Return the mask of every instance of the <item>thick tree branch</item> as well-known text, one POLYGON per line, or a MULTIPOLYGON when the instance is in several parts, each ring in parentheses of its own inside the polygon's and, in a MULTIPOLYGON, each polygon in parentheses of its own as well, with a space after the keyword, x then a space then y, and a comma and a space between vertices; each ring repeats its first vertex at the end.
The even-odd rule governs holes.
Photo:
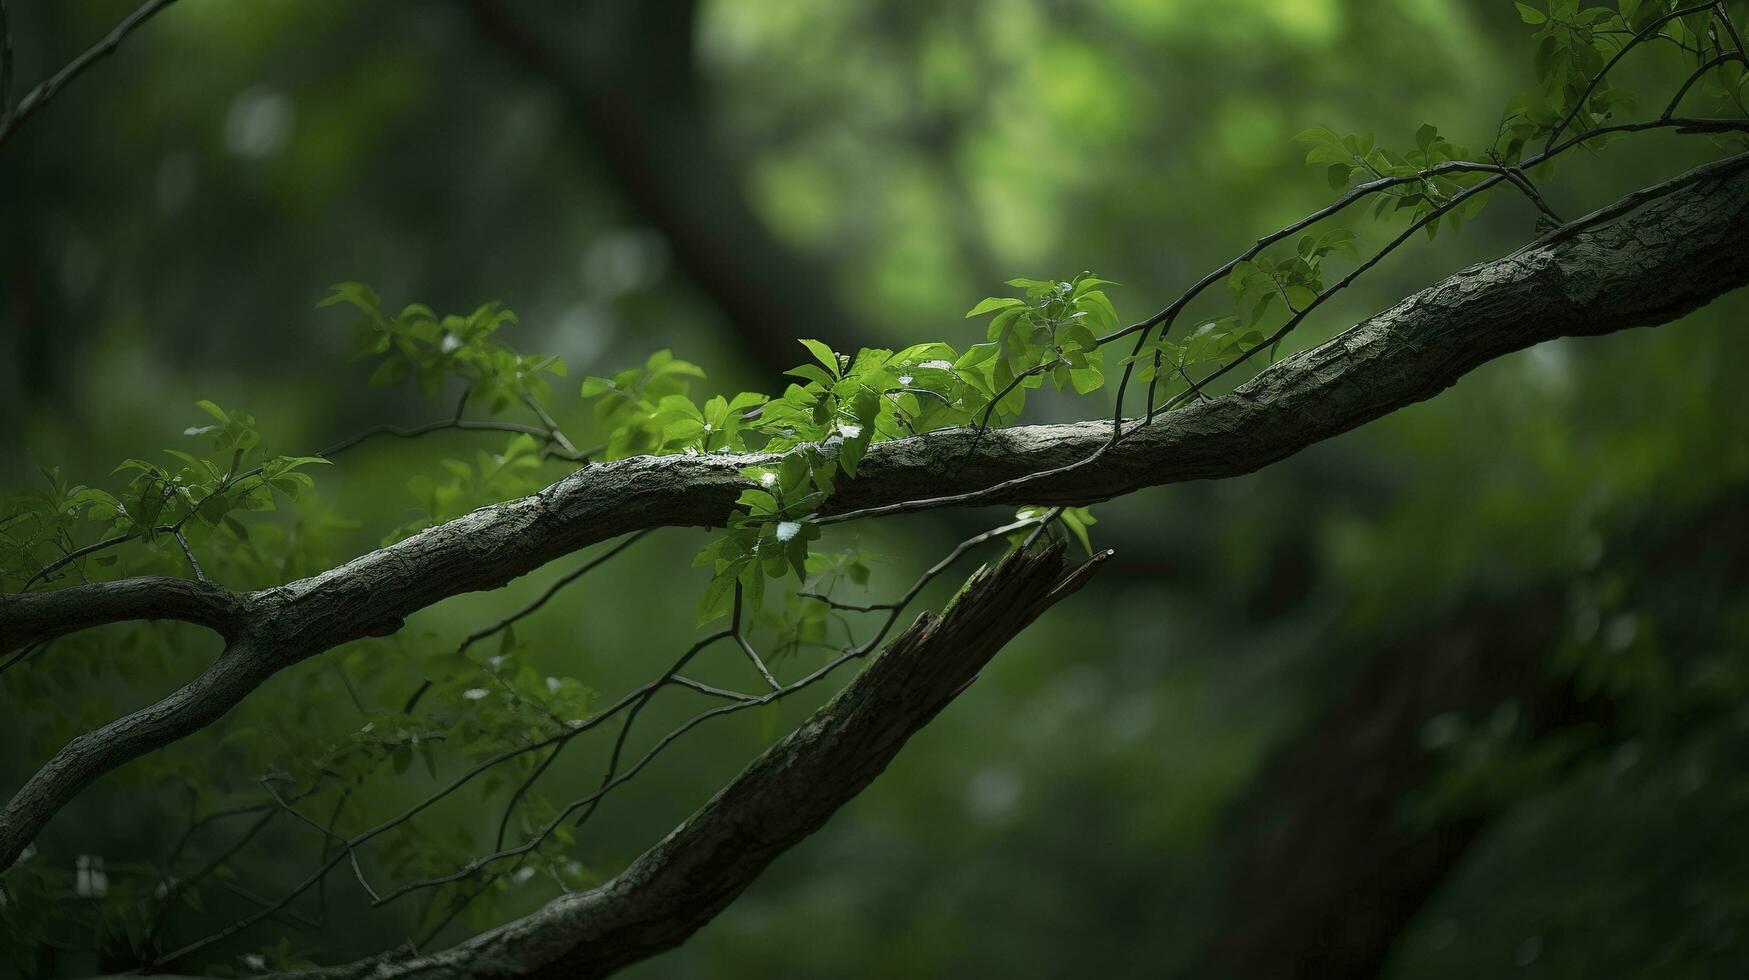
POLYGON ((214 584, 171 577, 140 577, 110 582, 85 584, 52 592, 0 594, 0 655, 77 630, 111 623, 134 620, 163 619, 183 621, 207 627, 228 638, 237 631, 252 607, 248 597, 214 584))
POLYGON ((742 893, 773 860, 816 830, 882 772, 909 739, 961 693, 1003 646, 1051 606, 1084 586, 1110 551, 1070 568, 1061 542, 1035 552, 1015 551, 996 566, 979 571, 942 615, 924 614, 870 662, 866 669, 804 724, 768 750, 690 818, 611 881, 590 891, 556 898, 539 911, 435 955, 408 959, 380 957, 341 967, 289 976, 316 978, 595 978, 680 944, 742 893))
MULTIPOLYGON (((1241 475, 1437 393, 1488 360, 1556 337, 1588 335, 1668 322, 1749 281, 1749 157, 1737 157, 1730 165, 1620 221, 1465 270, 1316 348, 1284 359, 1232 393, 1171 412, 1118 443, 1094 467, 1072 468, 1109 440, 1109 422, 1025 426, 989 433, 970 457, 973 430, 959 428, 877 445, 822 511, 826 515, 972 504, 1096 502, 1152 485, 1241 475)), ((533 496, 489 507, 311 578, 257 595, 284 609, 285 640, 293 649, 322 648, 395 625, 395 621, 450 594, 492 588, 577 548, 649 526, 723 524, 745 484, 737 469, 772 460, 761 456, 676 456, 635 458, 583 468, 533 496)))
POLYGON ((103 773, 214 723, 284 664, 268 652, 241 642, 232 644, 191 682, 156 703, 72 739, 21 787, 0 814, 1 863, 8 867, 54 813, 103 773))
MULTIPOLYGON (((821 513, 828 519, 998 503, 1086 504, 1155 485, 1244 474, 1439 392, 1482 363, 1543 341, 1667 323, 1749 282, 1749 154, 1718 163, 1616 223, 1553 236, 1500 260, 1471 267, 1400 302, 1321 346, 1290 356, 1227 395, 1196 402, 1132 429, 1090 466, 1086 461, 1110 442, 1110 421, 1019 427, 989 433, 978 443, 973 429, 947 430, 877 445, 821 513)), ((456 594, 499 587, 561 555, 622 534, 657 526, 722 525, 745 485, 738 468, 774 461, 768 456, 675 456, 634 458, 584 467, 535 495, 488 507, 310 578, 250 595, 259 608, 242 633, 230 682, 195 699, 204 717, 220 691, 238 700, 273 671, 350 640, 393 632, 412 613, 456 594)), ((28 818, 15 813, 17 799, 0 814, 0 866, 8 866, 53 810, 33 805, 28 818)), ((104 769, 134 757, 105 749, 104 769)), ((166 740, 131 739, 134 755, 166 740)), ((181 693, 142 713, 172 710, 181 693)), ((191 728, 168 723, 156 729, 173 735, 191 728)))

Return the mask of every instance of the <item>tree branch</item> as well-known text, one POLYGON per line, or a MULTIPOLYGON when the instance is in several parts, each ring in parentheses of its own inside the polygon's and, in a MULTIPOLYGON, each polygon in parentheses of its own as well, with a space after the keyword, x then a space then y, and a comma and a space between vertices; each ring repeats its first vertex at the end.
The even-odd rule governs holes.
MULTIPOLYGON (((104 38, 54 75, 31 90, 20 100, 15 110, 8 112, 4 105, 0 103, 0 145, 4 144, 30 115, 44 106, 68 83, 102 57, 114 53, 124 38, 142 23, 176 0, 148 0, 124 19, 104 38)), ((11 66, 10 38, 6 42, 4 71, 9 81, 11 66)))
POLYGON ((21 787, 0 813, 0 864, 9 867, 55 812, 103 773, 212 724, 285 664, 271 652, 240 642, 231 645, 192 681, 160 701, 72 739, 21 787))
POLYGON ((52 592, 0 594, 0 655, 78 630, 117 622, 147 619, 171 619, 207 627, 228 638, 236 633, 253 606, 249 597, 209 582, 154 576, 80 585, 52 592))
POLYGON ((439 954, 411 960, 374 959, 314 974, 329 977, 598 978, 681 943, 736 898, 779 855, 809 835, 881 773, 909 739, 967 687, 1002 647, 1048 608, 1082 587, 1110 552, 1067 568, 1062 543, 1035 553, 1016 551, 994 567, 977 574, 954 603, 939 616, 924 613, 829 703, 763 755, 689 819, 615 878, 592 891, 559 897, 539 911, 439 954))
MULTIPOLYGON (((833 517, 984 504, 1097 502, 1153 485, 1241 475, 1437 393, 1489 360, 1556 337, 1600 334, 1673 320, 1749 280, 1749 156, 1744 156, 1613 226, 1587 231, 1459 272, 1319 347, 1285 358, 1230 394, 1168 413, 1115 446, 1096 469, 1057 472, 1089 456, 1108 440, 1108 422, 1025 426, 990 432, 976 456, 965 457, 974 429, 947 430, 876 445, 821 513, 833 517)), ((571 550, 644 527, 723 524, 746 485, 739 468, 774 463, 771 455, 635 457, 581 469, 535 495, 487 508, 355 560, 336 570, 260 594, 267 600, 305 607, 300 642, 333 645, 455 593, 495 587, 571 550)))
MULTIPOLYGON (((977 432, 958 428, 876 445, 821 512, 826 521, 989 503, 1087 504, 1155 485, 1242 475, 1441 391, 1484 362, 1556 337, 1592 335, 1669 322, 1749 282, 1749 154, 1709 165, 1631 215, 1604 208, 1617 223, 1558 234, 1502 259, 1465 269, 1318 347, 1285 358, 1231 393, 1166 413, 1112 443, 1110 420, 994 430, 970 453, 977 432)), ((775 456, 644 456, 584 467, 535 495, 484 508, 310 578, 250 594, 257 609, 234 642, 223 684, 204 679, 148 710, 161 722, 144 730, 163 738, 135 737, 103 745, 100 766, 57 784, 75 790, 96 774, 197 727, 166 716, 187 710, 213 719, 273 672, 347 641, 396 631, 407 615, 456 594, 499 587, 559 556, 612 537, 656 526, 722 525, 746 485, 740 467, 775 464, 775 456)), ((23 813, 17 798, 0 815, 0 867, 10 863, 70 793, 53 798, 38 793, 23 813)), ((96 753, 87 735, 55 757, 96 753)), ((54 627, 64 633, 84 622, 71 614, 54 627)), ((0 637, 15 628, 0 606, 0 637)))

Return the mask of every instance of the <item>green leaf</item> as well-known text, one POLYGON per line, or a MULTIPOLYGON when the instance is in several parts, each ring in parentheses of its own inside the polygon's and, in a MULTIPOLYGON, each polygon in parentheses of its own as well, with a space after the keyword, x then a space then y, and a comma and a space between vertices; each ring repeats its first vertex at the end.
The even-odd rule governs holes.
POLYGON ((736 572, 731 571, 713 577, 701 597, 698 608, 696 625, 702 626, 728 615, 732 611, 736 572))
POLYGON ((953 364, 956 369, 966 369, 985 362, 999 354, 999 345, 994 343, 980 343, 968 347, 953 364))
POLYGON ((1087 527, 1098 522, 1087 508, 1081 507, 1068 507, 1059 515, 1063 525, 1078 541, 1090 557, 1093 552, 1087 527))
POLYGON ((799 341, 826 367, 832 378, 836 379, 841 376, 841 367, 838 357, 829 346, 822 342, 814 339, 800 339, 799 341))
POLYGON ((829 388, 836 382, 836 378, 817 365, 807 364, 786 371, 785 374, 820 384, 829 388))
POLYGON ((965 314, 965 318, 970 318, 986 314, 995 311, 1024 305, 1024 300, 1012 297, 998 297, 992 296, 984 299, 965 314))
MULTIPOLYGON (((751 564, 739 575, 742 586, 742 598, 746 605, 746 612, 750 613, 759 610, 763 605, 766 574, 758 564, 751 564)), ((730 604, 731 610, 733 605, 733 596, 731 593, 730 604)))
POLYGON ((1116 286, 1121 284, 1114 281, 1098 278, 1084 273, 1082 277, 1077 277, 1074 284, 1074 288, 1071 294, 1072 298, 1079 298, 1088 292, 1101 286, 1108 285, 1116 286))
POLYGON ((1519 2, 1515 4, 1524 23, 1532 25, 1544 24, 1548 19, 1546 15, 1525 3, 1519 2))
POLYGON ((771 493, 759 489, 748 489, 741 492, 736 504, 748 508, 753 515, 770 515, 778 512, 777 502, 771 493))
POLYGON ((317 303, 317 308, 324 308, 343 303, 352 305, 364 312, 375 313, 380 309, 381 299, 375 291, 366 284, 355 282, 342 282, 331 287, 332 291, 330 295, 317 303))
POLYGON ((1320 145, 1341 145, 1341 137, 1329 127, 1319 126, 1301 132, 1292 139, 1297 142, 1305 142, 1320 145))
POLYGON ((1104 375, 1100 366, 1096 363, 1091 363, 1085 368, 1071 369, 1070 374, 1073 387, 1078 394, 1085 395, 1099 389, 1104 383, 1104 375))

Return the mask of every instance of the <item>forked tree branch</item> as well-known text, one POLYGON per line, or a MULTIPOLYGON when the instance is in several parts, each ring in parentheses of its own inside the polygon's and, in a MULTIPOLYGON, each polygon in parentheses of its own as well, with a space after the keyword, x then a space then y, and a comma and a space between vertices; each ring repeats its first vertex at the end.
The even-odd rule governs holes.
POLYGON ((392 980, 396 978, 596 978, 680 944, 741 894, 775 858, 808 836, 881 773, 909 739, 963 691, 1001 648, 1051 606, 1084 586, 1110 551, 1071 567, 1060 541, 1037 551, 1015 550, 998 564, 980 571, 941 615, 923 613, 833 699, 765 753, 691 817, 612 880, 592 890, 556 898, 538 911, 438 954, 408 959, 389 955, 329 969, 281 975, 286 980, 392 980))
MULTIPOLYGON (((945 430, 877 445, 820 513, 827 520, 979 504, 1086 504, 1154 485, 1241 475, 1437 393, 1480 364, 1543 341, 1667 323, 1749 282, 1749 154, 1703 167, 1648 204, 1643 193, 1623 200, 1644 206, 1632 215, 1605 208, 1616 223, 1557 233, 1510 256, 1464 270, 1323 344, 1284 359, 1232 392, 1161 415, 1110 446, 1110 421, 1014 427, 977 438, 972 429, 945 430)), ((225 655, 186 689, 66 745, 0 812, 0 867, 9 866, 58 808, 97 775, 212 721, 278 670, 351 640, 394 632, 408 615, 453 595, 498 587, 564 554, 622 534, 659 526, 721 526, 746 484, 738 469, 775 461, 757 454, 642 457, 586 466, 535 495, 487 507, 313 577, 247 595, 250 613, 225 655)), ((49 621, 23 596, 0 596, 0 639, 65 632, 90 623, 80 610, 49 621)), ((93 595, 158 587, 125 580, 90 587, 93 595)))

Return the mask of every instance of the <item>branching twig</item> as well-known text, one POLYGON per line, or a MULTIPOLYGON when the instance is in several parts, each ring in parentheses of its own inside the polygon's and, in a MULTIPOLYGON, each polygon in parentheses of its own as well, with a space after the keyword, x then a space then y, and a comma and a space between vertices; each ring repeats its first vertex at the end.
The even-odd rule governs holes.
MULTIPOLYGON (((559 592, 586 574, 632 546, 654 529, 646 529, 631 535, 610 549, 592 558, 554 582, 537 598, 511 615, 490 626, 477 630, 464 639, 455 652, 456 657, 462 656, 475 643, 501 632, 542 607, 559 592)), ((411 713, 432 685, 425 679, 408 699, 402 709, 403 713, 411 713)))
POLYGON ((773 690, 781 689, 781 685, 772 674, 758 653, 746 639, 742 626, 743 600, 743 586, 738 579, 734 585, 733 608, 731 631, 733 638, 760 675, 773 690))
POLYGON ((387 436, 404 439, 415 438, 435 432, 447 430, 500 432, 536 436, 559 444, 564 451, 563 458, 581 462, 587 459, 575 451, 561 433, 554 429, 496 420, 475 420, 452 418, 410 427, 385 424, 366 429, 331 446, 317 455, 330 457, 376 437, 387 436))
POLYGON ((1722 53, 1708 60, 1693 71, 1678 89, 1659 118, 1664 121, 1671 118, 1688 92, 1711 70, 1726 63, 1734 61, 1749 67, 1749 60, 1741 50, 1722 53))
POLYGON ((1048 518, 1038 517, 1018 520, 980 533, 962 541, 944 557, 924 572, 899 599, 877 604, 853 604, 840 602, 818 592, 802 591, 801 596, 823 602, 835 609, 858 612, 886 611, 896 615, 909 605, 924 588, 967 552, 997 537, 1034 524, 1042 523, 1048 518))
MULTIPOLYGON (((1221 398, 1184 413, 1185 423, 1130 429, 1115 443, 1106 422, 1007 429, 969 477, 942 471, 939 464, 974 436, 954 429, 870 448, 856 480, 844 483, 830 505, 839 515, 912 498, 918 487, 1006 489, 978 501, 1078 505, 1159 483, 1241 474, 1439 391, 1482 362, 1550 337, 1603 332, 1668 321, 1749 280, 1749 258, 1743 251, 1749 191, 1740 156, 1708 170, 1707 185, 1633 217, 1600 248, 1582 236, 1464 272, 1464 289, 1440 284, 1351 330, 1334 344, 1303 352, 1262 375, 1241 396, 1221 398), (1061 472, 1060 460, 1083 459, 1091 448, 1113 461, 1109 472, 1046 483, 1021 478, 1061 472), (1586 290, 1564 288, 1576 276, 1586 277, 1586 290)), ((75 740, 32 778, 0 815, 0 858, 9 862, 64 801, 104 771, 194 730, 230 708, 278 670, 350 640, 395 629, 404 617, 449 595, 491 587, 587 544, 654 526, 721 523, 743 485, 738 468, 774 461, 775 456, 633 459, 582 469, 531 497, 495 505, 355 559, 340 568, 243 598, 244 635, 219 665, 168 699, 75 740), (295 636, 290 646, 268 641, 295 636)), ((399 816, 346 839, 355 847, 404 822, 496 764, 576 737, 562 732, 483 761, 399 816)), ((11 629, 19 611, 68 595, 98 599, 128 587, 150 594, 158 585, 126 579, 41 595, 0 597, 0 619, 11 629)), ((566 807, 566 820, 628 779, 683 732, 675 731, 610 782, 566 807)), ((733 701, 689 724, 772 701, 855 657, 854 649, 802 680, 752 701, 733 701)), ((671 677, 633 692, 579 728, 589 728, 643 702, 671 677)), ((284 901, 314 885, 343 856, 335 856, 284 901)), ((538 845, 539 833, 520 845, 525 854, 538 845)))
POLYGON ((1715 9, 1718 5, 1714 1, 1679 8, 1660 16, 1645 27, 1619 49, 1612 56, 1589 82, 1569 111, 1554 128, 1545 144, 1544 153, 1548 153, 1562 134, 1584 109, 1586 103, 1612 69, 1635 47, 1657 35, 1665 24, 1682 17, 1715 9))
MULTIPOLYGON (((577 452, 557 429, 547 429, 510 422, 453 418, 411 427, 384 424, 371 427, 344 439, 317 453, 320 457, 331 458, 374 438, 388 436, 403 439, 411 439, 446 430, 502 432, 537 436, 561 445, 561 451, 553 451, 548 454, 573 462, 586 462, 589 455, 577 452)), ((69 552, 38 570, 20 587, 19 592, 28 591, 36 582, 47 580, 62 568, 82 558, 140 538, 143 532, 134 530, 92 543, 69 552)), ((219 495, 239 486, 245 480, 261 477, 265 467, 258 466, 243 472, 227 476, 209 496, 219 495)), ((178 534, 199 510, 204 498, 174 523, 155 526, 152 532, 178 534)))
POLYGON ((206 577, 188 542, 185 533, 178 527, 174 532, 174 536, 181 548, 195 576, 196 581, 203 583, 207 581, 206 577))
POLYGON ((757 700, 757 696, 717 687, 703 683, 682 675, 675 675, 669 679, 675 685, 682 686, 706 695, 733 701, 752 701, 757 700))
POLYGON ((272 798, 275 804, 304 824, 314 829, 323 836, 325 844, 330 841, 339 845, 346 853, 354 870, 356 879, 364 890, 374 901, 378 895, 365 875, 359 862, 356 851, 345 838, 335 833, 331 828, 308 816, 282 797, 272 786, 273 778, 264 778, 259 781, 272 798))
MULTIPOLYGON (((922 616, 831 702, 816 711, 805 725, 770 748, 699 811, 610 882, 590 892, 568 895, 490 935, 422 960, 396 965, 412 972, 468 972, 491 942, 500 956, 494 967, 505 973, 599 976, 686 938, 743 890, 770 861, 808 834, 884 769, 911 735, 968 687, 996 651, 1053 603, 1079 588, 1109 553, 1065 571, 1060 543, 1037 553, 1018 551, 972 580, 942 617, 922 616)), ((708 718, 739 710, 732 705, 697 717, 659 743, 622 778, 629 778, 667 743, 708 718)), ((502 855, 532 850, 527 843, 502 855)), ((762 702, 782 696, 772 691, 762 702)), ((459 881, 467 871, 446 878, 459 881)))

